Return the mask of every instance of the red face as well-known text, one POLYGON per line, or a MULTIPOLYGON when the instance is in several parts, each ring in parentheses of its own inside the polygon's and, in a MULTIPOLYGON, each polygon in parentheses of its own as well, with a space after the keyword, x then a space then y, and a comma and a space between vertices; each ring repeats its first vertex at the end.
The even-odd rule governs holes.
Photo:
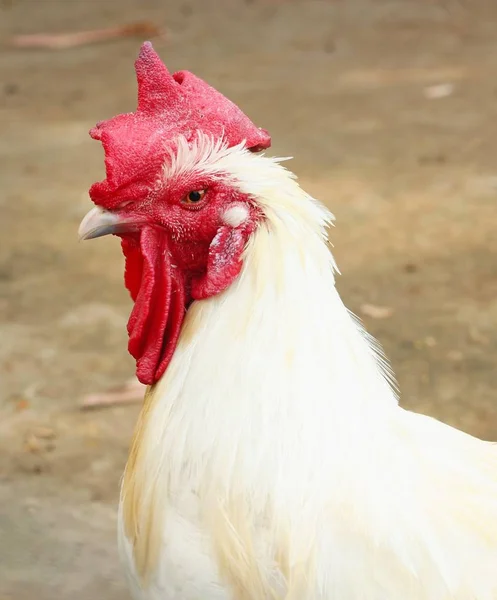
POLYGON ((88 239, 112 233, 121 236, 123 252, 126 258, 125 283, 135 303, 128 324, 129 350, 137 362, 137 377, 142 383, 153 384, 161 377, 170 361, 176 345, 185 313, 191 302, 212 296, 225 290, 239 274, 242 266, 241 256, 248 239, 262 216, 250 199, 220 177, 199 177, 192 174, 183 174, 168 181, 157 191, 146 197, 124 202, 112 210, 93 209, 80 224, 80 237, 88 239))

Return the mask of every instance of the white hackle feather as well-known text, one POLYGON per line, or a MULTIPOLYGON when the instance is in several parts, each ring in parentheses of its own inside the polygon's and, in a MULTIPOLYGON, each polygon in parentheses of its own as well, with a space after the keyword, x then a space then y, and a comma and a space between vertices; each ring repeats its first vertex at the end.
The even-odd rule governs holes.
MULTIPOLYGON (((429 418, 399 408, 392 373, 378 345, 343 305, 334 284, 335 264, 327 243, 327 230, 333 215, 301 189, 292 174, 275 159, 200 137, 192 146, 179 138, 176 153, 164 168, 165 179, 187 173, 218 175, 254 199, 266 217, 246 246, 241 276, 222 294, 193 304, 188 310, 176 352, 162 380, 148 392, 123 482, 120 515, 120 542, 137 600, 497 600, 497 448, 429 418)), ((239 210, 224 220, 236 227, 239 210)))

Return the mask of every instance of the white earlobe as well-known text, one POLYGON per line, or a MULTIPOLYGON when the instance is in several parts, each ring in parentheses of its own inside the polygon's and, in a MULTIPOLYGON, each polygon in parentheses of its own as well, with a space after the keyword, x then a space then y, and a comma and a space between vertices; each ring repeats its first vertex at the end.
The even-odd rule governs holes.
POLYGON ((222 216, 222 219, 224 223, 232 227, 237 227, 243 223, 248 219, 249 215, 249 211, 247 207, 242 204, 235 204, 226 209, 222 216))

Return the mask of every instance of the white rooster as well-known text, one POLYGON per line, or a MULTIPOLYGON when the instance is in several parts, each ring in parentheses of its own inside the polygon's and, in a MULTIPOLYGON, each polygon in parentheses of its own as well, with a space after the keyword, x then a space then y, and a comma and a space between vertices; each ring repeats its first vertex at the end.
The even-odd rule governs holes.
POLYGON ((138 111, 97 124, 90 134, 104 143, 107 178, 89 190, 95 205, 80 225, 80 237, 91 238, 110 233, 120 235, 126 260, 125 281, 135 303, 128 326, 129 349, 137 361, 137 377, 148 386, 123 479, 119 514, 120 547, 135 600, 497 600, 497 447, 434 420, 399 408, 389 368, 377 345, 344 306, 335 288, 335 264, 327 244, 327 228, 333 216, 299 187, 294 176, 275 159, 257 152, 271 145, 268 133, 254 126, 235 105, 187 71, 171 75, 147 42, 136 63, 139 91, 138 111))

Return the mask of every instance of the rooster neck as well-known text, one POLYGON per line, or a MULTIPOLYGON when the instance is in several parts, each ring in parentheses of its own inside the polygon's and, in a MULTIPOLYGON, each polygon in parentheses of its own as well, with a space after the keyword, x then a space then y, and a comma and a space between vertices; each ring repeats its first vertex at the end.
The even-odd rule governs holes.
POLYGON ((165 456, 177 455, 179 462, 183 452, 193 452, 199 457, 218 461, 219 473, 229 478, 237 471, 237 449, 248 456, 252 465, 259 461, 260 468, 274 453, 276 443, 283 453, 300 453, 295 440, 325 449, 328 444, 335 452, 341 441, 349 447, 351 437, 366 438, 373 425, 398 404, 388 380, 389 372, 380 353, 342 303, 334 284, 334 262, 321 227, 305 215, 305 202, 311 202, 303 197, 302 214, 266 212, 268 217, 253 236, 245 252, 243 269, 239 279, 220 295, 193 304, 188 311, 175 355, 167 372, 154 390, 153 423, 150 428, 150 436, 157 441, 161 436, 167 449, 165 456))

